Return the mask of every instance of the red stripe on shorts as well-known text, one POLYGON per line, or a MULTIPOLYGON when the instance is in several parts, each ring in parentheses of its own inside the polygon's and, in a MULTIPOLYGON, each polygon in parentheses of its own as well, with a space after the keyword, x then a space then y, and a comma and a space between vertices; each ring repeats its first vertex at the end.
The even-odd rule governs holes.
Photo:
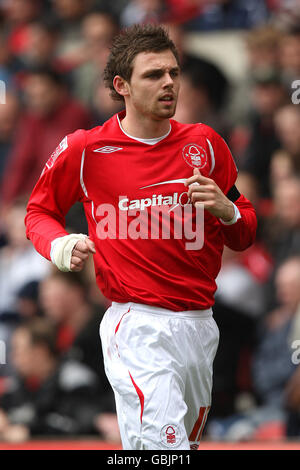
POLYGON ((206 407, 200 407, 199 415, 197 420, 189 437, 189 441, 193 442, 196 441, 197 436, 201 425, 203 421, 203 419, 206 409, 206 407))
POLYGON ((115 334, 116 334, 119 328, 121 322, 124 316, 128 313, 129 313, 130 309, 129 307, 128 311, 123 314, 115 329, 115 334))
POLYGON ((129 375, 137 393, 140 401, 141 409, 140 420, 142 424, 142 420, 144 408, 144 395, 141 390, 137 385, 134 380, 130 372, 131 371, 128 371, 129 375))
POLYGON ((206 409, 206 410, 202 424, 200 430, 199 434, 197 438, 197 442, 201 440, 202 435, 206 422, 210 408, 210 407, 209 405, 206 409))

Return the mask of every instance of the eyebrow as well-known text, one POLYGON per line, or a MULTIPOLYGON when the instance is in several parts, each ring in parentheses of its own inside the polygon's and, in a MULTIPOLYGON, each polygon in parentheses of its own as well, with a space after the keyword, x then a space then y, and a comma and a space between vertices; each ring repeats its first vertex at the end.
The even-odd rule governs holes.
MULTIPOLYGON (((163 73, 167 70, 164 68, 155 68, 147 70, 142 74, 142 77, 145 77, 152 74, 161 73, 163 73)), ((175 66, 170 69, 170 72, 180 72, 180 68, 179 66, 175 66)))

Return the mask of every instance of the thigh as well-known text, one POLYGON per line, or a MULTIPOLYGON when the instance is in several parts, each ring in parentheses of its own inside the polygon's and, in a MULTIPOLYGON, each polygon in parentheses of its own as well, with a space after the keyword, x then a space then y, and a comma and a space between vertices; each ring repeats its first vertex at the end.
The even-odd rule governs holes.
POLYGON ((184 400, 185 380, 185 362, 179 343, 173 340, 178 328, 170 318, 153 316, 137 312, 120 313, 111 315, 109 324, 106 329, 103 324, 101 335, 108 377, 117 397, 118 405, 118 416, 122 441, 124 448, 137 449, 189 449, 189 443, 185 428, 184 418, 187 412, 187 407, 184 400))
POLYGON ((188 411, 185 417, 185 425, 190 444, 191 449, 197 449, 200 442, 205 425, 211 405, 211 397, 213 382, 213 363, 217 350, 219 339, 219 330, 212 316, 211 318, 196 321, 194 327, 190 344, 192 345, 187 351, 187 372, 185 394, 185 400, 187 404, 188 411))
POLYGON ((140 399, 136 392, 131 381, 128 369, 120 357, 117 339, 117 333, 124 316, 128 313, 128 308, 121 309, 117 309, 110 307, 105 314, 100 325, 100 335, 103 353, 104 365, 106 374, 114 393, 116 405, 116 409, 119 427, 123 447, 124 451, 133 449, 140 450, 141 446, 140 437, 140 423, 139 416, 141 405, 140 399))

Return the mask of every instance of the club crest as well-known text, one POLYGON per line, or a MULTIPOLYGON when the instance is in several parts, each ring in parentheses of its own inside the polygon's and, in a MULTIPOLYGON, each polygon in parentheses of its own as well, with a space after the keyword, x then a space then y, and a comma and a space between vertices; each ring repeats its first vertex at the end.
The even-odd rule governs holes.
POLYGON ((182 153, 184 159, 189 166, 200 169, 204 168, 207 163, 208 160, 206 150, 202 147, 196 144, 191 143, 187 145, 183 148, 182 153))

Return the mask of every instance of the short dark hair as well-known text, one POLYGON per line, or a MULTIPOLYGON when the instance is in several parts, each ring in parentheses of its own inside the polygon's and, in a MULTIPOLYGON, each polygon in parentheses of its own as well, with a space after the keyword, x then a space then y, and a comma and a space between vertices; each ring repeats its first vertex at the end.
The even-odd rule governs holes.
POLYGON ((105 86, 110 89, 112 99, 121 101, 124 99, 121 95, 117 93, 113 85, 113 80, 116 75, 120 76, 125 80, 129 82, 132 74, 134 58, 141 52, 161 52, 167 50, 171 50, 179 64, 179 55, 175 45, 170 38, 166 28, 159 25, 150 24, 140 25, 137 24, 123 30, 114 40, 111 48, 109 57, 103 75, 105 86))
POLYGON ((44 281, 55 279, 54 280, 62 281, 63 283, 76 289, 77 292, 81 292, 83 299, 88 302, 89 300, 89 286, 87 281, 85 278, 84 272, 65 272, 55 269, 44 281))
POLYGON ((35 66, 29 67, 26 73, 27 78, 28 77, 33 76, 37 76, 45 78, 52 82, 55 86, 62 87, 66 87, 67 85, 67 81, 63 74, 55 68, 51 66, 45 65, 46 66, 40 65, 42 66, 35 66))

